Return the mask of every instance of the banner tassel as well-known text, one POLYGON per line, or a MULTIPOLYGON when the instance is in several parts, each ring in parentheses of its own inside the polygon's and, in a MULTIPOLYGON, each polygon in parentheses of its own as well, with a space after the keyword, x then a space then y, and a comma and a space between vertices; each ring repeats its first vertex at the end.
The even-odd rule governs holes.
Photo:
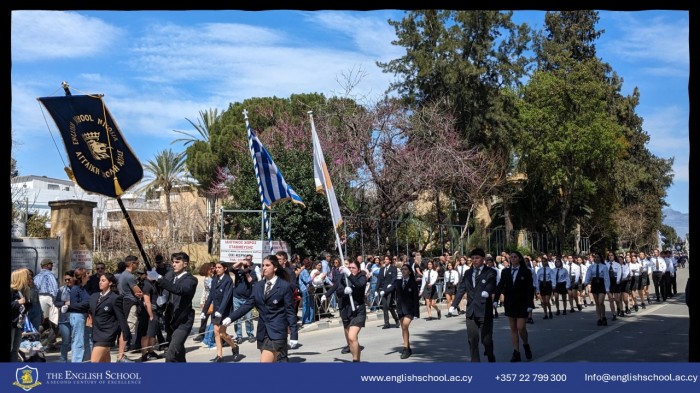
POLYGON ((120 185, 116 176, 114 178, 115 193, 118 197, 119 196, 123 194, 123 191, 120 185))
POLYGON ((76 178, 75 177, 72 171, 68 166, 64 167, 64 171, 65 171, 70 180, 77 184, 76 178))

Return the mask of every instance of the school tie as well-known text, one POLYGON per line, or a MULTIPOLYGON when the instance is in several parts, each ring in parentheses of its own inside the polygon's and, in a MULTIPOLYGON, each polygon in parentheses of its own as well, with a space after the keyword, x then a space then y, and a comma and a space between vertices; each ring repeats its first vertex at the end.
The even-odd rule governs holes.
POLYGON ((267 298, 269 296, 272 286, 272 282, 268 280, 265 287, 264 293, 264 297, 267 298))
POLYGON ((545 264, 547 263, 543 264, 544 271, 543 276, 543 281, 547 281, 547 271, 546 273, 547 264, 545 264))
POLYGON ((558 282, 556 283, 558 283, 559 274, 561 269, 562 268, 557 268, 556 280, 554 280, 558 282))
POLYGON ((404 279, 403 281, 402 288, 405 288, 407 284, 407 279, 404 279))
POLYGON ((512 275, 513 283, 515 283, 518 270, 518 268, 514 268, 513 270, 512 268, 512 275))
POLYGON ((596 264, 596 278, 599 278, 599 270, 600 264, 596 264))
POLYGON ((658 257, 655 258, 656 262, 656 271, 659 271, 660 268, 659 263, 658 257))

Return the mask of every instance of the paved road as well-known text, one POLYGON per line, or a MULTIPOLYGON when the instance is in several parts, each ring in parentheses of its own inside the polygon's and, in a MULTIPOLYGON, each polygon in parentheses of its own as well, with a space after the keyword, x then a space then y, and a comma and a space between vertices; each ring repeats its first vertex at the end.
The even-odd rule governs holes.
MULTIPOLYGON (((608 316, 609 326, 597 327, 594 308, 590 306, 572 314, 557 316, 552 320, 544 320, 541 308, 536 309, 534 313, 535 323, 527 326, 534 355, 533 362, 687 362, 689 319, 683 291, 688 277, 688 268, 678 272, 678 295, 663 303, 655 303, 629 317, 612 322, 608 316)), ((446 305, 441 304, 443 319, 428 321, 419 318, 410 325, 413 356, 405 360, 399 358, 402 347, 401 329, 382 329, 383 321, 381 313, 369 313, 365 328, 361 331, 359 340, 364 349, 362 355, 362 362, 469 362, 469 355, 464 316, 446 318, 446 305)), ((338 318, 319 321, 302 329, 299 337, 300 347, 289 351, 289 362, 319 362, 336 363, 351 362, 351 355, 339 353, 345 343, 342 329, 338 318)), ((508 323, 504 316, 494 321, 494 338, 495 354, 497 362, 509 362, 512 351, 508 323)), ((207 362, 216 356, 215 349, 187 340, 187 359, 191 362, 207 362)), ((255 343, 244 342, 240 348, 243 359, 239 362, 259 362, 259 353, 255 343)), ((232 361, 230 348, 224 348, 225 361, 232 361)), ((49 353, 47 361, 57 361, 57 353, 49 353)), ((427 316, 422 309, 422 317, 427 316)), ((234 332, 231 325, 229 333, 234 332)))

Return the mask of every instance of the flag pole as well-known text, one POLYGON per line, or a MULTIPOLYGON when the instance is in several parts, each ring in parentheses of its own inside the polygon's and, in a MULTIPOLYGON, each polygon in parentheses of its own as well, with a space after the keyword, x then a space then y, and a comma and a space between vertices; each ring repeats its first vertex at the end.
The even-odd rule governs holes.
MULTIPOLYGON (((249 143, 249 148, 254 166, 254 170, 258 186, 261 201, 262 219, 262 223, 263 227, 260 229, 267 234, 268 245, 267 249, 269 253, 272 253, 272 246, 271 231, 267 209, 264 198, 262 186, 262 181, 260 177, 260 173, 254 151, 253 146, 251 130, 248 116, 248 112, 245 108, 242 113, 244 116, 249 143)), ((265 241, 263 235, 261 240, 265 241)))
MULTIPOLYGON (((331 214, 336 244, 341 261, 344 263, 344 258, 343 254, 342 245, 337 229, 335 225, 336 221, 336 218, 334 214, 334 210, 330 198, 330 194, 327 188, 327 184, 323 182, 324 193, 325 193, 327 197, 327 201, 329 205, 329 210, 331 214)), ((315 125, 313 117, 313 111, 306 111, 309 115, 312 129, 312 138, 316 138, 316 134, 315 125)), ((352 295, 350 295, 350 302, 353 312, 356 309, 352 295)), ((349 287, 349 282, 347 276, 345 276, 345 281, 346 287, 349 287)), ((314 151, 314 160, 316 160, 316 155, 314 151)), ((324 159, 321 156, 320 159, 324 159)), ((320 140, 319 145, 320 147, 320 140)))
MULTIPOLYGON (((151 271, 151 266, 148 259, 147 255, 144 250, 134 226, 119 194, 116 198, 119 206, 130 229, 132 235, 143 259, 147 269, 151 271)), ((71 96, 70 87, 67 82, 63 81, 62 86, 64 90, 66 96, 71 96)), ((115 184, 117 184, 116 181, 115 179, 115 184)))

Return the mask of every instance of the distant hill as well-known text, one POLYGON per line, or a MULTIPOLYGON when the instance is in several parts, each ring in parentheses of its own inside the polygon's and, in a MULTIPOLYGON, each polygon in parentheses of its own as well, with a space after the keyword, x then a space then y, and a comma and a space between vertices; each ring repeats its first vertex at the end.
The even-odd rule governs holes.
POLYGON ((665 208, 662 210, 663 216, 664 214, 663 224, 673 227, 675 229, 678 236, 684 239, 689 232, 689 213, 682 213, 669 208, 665 208))

